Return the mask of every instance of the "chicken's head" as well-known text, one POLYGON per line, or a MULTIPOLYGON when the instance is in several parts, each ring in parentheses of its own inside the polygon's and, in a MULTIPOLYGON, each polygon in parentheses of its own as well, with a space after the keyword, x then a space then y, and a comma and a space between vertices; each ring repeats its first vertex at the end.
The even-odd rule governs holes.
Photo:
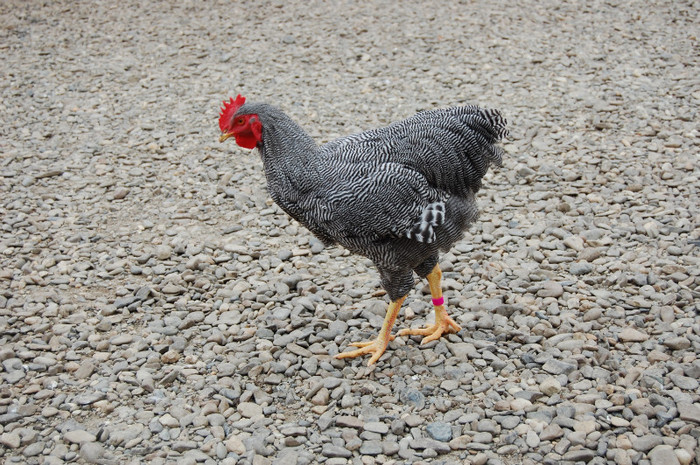
POLYGON ((234 101, 233 97, 228 102, 224 101, 221 110, 219 121, 219 125, 222 132, 220 139, 221 143, 230 137, 234 137, 237 144, 243 148, 252 149, 256 147, 258 142, 262 141, 262 124, 257 114, 245 114, 237 112, 245 102, 245 98, 239 94, 234 101))

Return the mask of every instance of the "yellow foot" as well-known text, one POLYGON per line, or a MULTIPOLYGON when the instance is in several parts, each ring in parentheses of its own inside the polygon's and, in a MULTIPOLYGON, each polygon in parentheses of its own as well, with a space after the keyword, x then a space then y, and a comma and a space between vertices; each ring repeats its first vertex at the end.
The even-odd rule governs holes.
POLYGON ((372 341, 359 342, 351 343, 350 345, 359 348, 349 352, 340 353, 334 357, 338 359, 349 358, 353 358, 364 355, 373 354, 368 362, 368 366, 372 365, 382 356, 385 351, 389 341, 393 340, 396 336, 390 335, 387 341, 382 341, 380 337, 372 341))
POLYGON ((425 336, 421 342, 422 345, 438 339, 445 333, 457 333, 462 329, 444 310, 440 313, 436 308, 436 320, 435 324, 429 325, 423 328, 413 329, 404 329, 398 332, 398 336, 411 335, 418 335, 425 336))

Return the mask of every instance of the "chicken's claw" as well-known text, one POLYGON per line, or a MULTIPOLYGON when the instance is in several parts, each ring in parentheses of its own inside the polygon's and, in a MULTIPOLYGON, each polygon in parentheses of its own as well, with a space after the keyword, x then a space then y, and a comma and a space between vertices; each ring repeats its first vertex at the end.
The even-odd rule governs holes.
POLYGON ((372 365, 383 355, 389 343, 396 337, 390 333, 399 312, 401 306, 406 297, 406 295, 390 303, 381 329, 377 338, 372 341, 351 343, 350 345, 359 348, 349 352, 341 353, 335 356, 337 359, 350 358, 354 358, 362 355, 373 354, 368 363, 368 367, 372 365))
POLYGON ((457 333, 462 329, 447 313, 444 309, 444 307, 436 307, 436 321, 433 325, 428 325, 423 328, 409 329, 403 329, 398 332, 398 336, 411 335, 418 335, 425 336, 421 342, 422 345, 438 339, 445 333, 457 333))
POLYGON ((359 348, 354 350, 337 354, 335 358, 340 359, 349 358, 353 358, 364 355, 373 354, 368 363, 369 367, 378 361, 385 351, 389 341, 393 340, 396 336, 390 335, 384 340, 380 337, 372 341, 354 342, 349 345, 359 348))

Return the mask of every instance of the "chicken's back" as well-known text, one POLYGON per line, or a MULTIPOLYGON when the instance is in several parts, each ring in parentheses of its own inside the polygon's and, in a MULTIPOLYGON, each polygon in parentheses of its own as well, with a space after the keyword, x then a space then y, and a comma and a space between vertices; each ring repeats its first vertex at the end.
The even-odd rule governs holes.
POLYGON ((502 149, 495 144, 507 136, 506 121, 498 110, 484 109, 477 106, 463 106, 421 112, 411 117, 382 128, 375 129, 334 140, 320 147, 319 155, 320 165, 325 167, 328 176, 361 176, 374 166, 386 163, 396 163, 409 167, 424 176, 431 186, 448 194, 465 195, 476 193, 481 188, 481 180, 491 164, 501 165, 502 149))

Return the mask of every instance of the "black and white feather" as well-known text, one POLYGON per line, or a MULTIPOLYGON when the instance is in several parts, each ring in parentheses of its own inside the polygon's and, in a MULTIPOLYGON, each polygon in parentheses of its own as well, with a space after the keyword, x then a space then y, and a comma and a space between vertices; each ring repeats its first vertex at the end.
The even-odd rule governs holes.
POLYGON ((429 204, 425 207, 422 212, 419 220, 414 223, 413 227, 406 232, 407 237, 422 243, 433 243, 436 239, 435 228, 443 224, 445 217, 445 206, 444 202, 440 201, 429 204))
POLYGON ((338 243, 352 251, 370 258, 379 269, 383 285, 392 300, 405 295, 413 285, 413 271, 425 277, 437 262, 439 250, 447 250, 463 236, 463 232, 477 217, 475 195, 482 186, 482 178, 492 164, 501 165, 503 151, 497 143, 508 135, 506 121, 498 110, 467 106, 425 111, 389 126, 339 138, 319 147, 298 125, 277 108, 264 104, 247 103, 238 110, 237 115, 258 114, 263 127, 262 141, 259 145, 271 196, 278 205, 328 244, 338 243))

